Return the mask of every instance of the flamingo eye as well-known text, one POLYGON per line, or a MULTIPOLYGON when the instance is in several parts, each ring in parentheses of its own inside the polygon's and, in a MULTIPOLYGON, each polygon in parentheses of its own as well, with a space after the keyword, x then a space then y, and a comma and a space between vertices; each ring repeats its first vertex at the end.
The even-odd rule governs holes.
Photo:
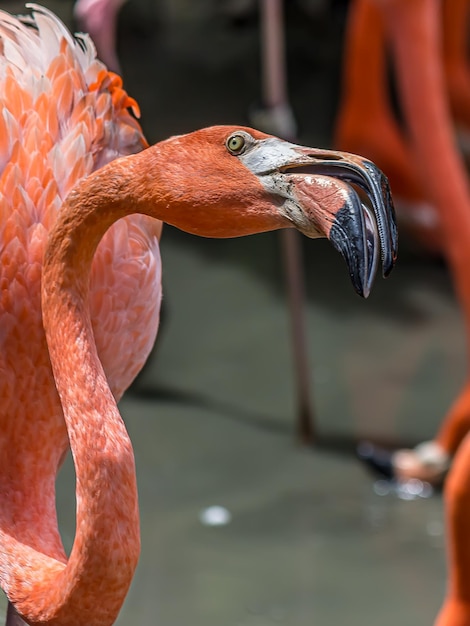
POLYGON ((240 134, 234 134, 227 139, 226 146, 230 153, 237 155, 241 153, 245 149, 246 141, 245 137, 240 134))

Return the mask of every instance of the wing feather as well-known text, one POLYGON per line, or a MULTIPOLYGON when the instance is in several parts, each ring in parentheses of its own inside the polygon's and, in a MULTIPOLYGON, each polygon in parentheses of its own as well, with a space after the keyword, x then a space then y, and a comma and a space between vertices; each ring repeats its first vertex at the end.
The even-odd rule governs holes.
MULTIPOLYGON (((22 385, 21 358, 43 364, 42 378, 52 377, 43 353, 45 344, 40 312, 40 271, 47 235, 54 222, 66 195, 80 179, 116 157, 140 151, 147 146, 138 122, 128 109, 138 116, 138 106, 123 89, 121 79, 107 69, 96 57, 96 50, 89 36, 73 37, 59 19, 46 8, 31 3, 31 15, 16 17, 0 10, 0 372, 10 371, 15 380, 0 380, 0 397, 6 398, 3 406, 16 406, 11 390, 22 385), (20 340, 21 336, 32 338, 25 347, 20 340)), ((94 260, 91 285, 91 312, 99 352, 116 396, 121 394, 143 363, 153 343, 157 329, 160 292, 160 265, 158 248, 159 224, 133 215, 109 231, 99 246, 94 260)), ((33 406, 41 394, 31 381, 24 379, 24 388, 33 406)), ((0 430, 6 416, 0 411, 0 430)), ((49 409, 53 402, 50 396, 47 402, 49 409)))

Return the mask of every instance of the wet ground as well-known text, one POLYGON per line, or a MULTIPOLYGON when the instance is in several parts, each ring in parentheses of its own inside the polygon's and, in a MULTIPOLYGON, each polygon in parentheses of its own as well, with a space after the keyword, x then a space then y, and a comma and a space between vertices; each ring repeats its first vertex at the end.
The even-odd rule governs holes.
MULTIPOLYGON (((430 626, 445 591, 445 574, 442 501, 440 495, 413 498, 411 493, 389 494, 367 474, 354 455, 355 442, 363 437, 410 444, 431 437, 464 377, 463 329, 445 266, 418 253, 410 242, 403 241, 398 266, 389 281, 379 281, 367 302, 354 294, 343 262, 326 242, 303 241, 312 391, 319 442, 313 449, 300 446, 295 439, 295 392, 279 235, 271 234, 230 241, 201 240, 166 227, 162 243, 165 303, 162 329, 151 361, 121 405, 135 448, 140 494, 143 551, 136 577, 117 624, 177 626, 359 625, 364 624, 430 626), (207 522, 207 508, 219 508, 218 526, 207 522)), ((120 52, 126 85, 142 106, 142 123, 151 141, 214 123, 248 123, 247 112, 260 98, 259 38, 256 18, 235 26, 211 10, 221 3, 177 1, 157 4, 142 0, 125 6, 120 25, 120 52)), ((302 14, 294 0, 289 0, 287 31, 291 97, 302 143, 329 147, 338 94, 344 2, 314 19, 302 14)), ((73 538, 74 501, 73 482, 69 466, 58 482, 58 504, 66 544, 73 538)), ((70 3, 50 4, 70 17, 70 3)))

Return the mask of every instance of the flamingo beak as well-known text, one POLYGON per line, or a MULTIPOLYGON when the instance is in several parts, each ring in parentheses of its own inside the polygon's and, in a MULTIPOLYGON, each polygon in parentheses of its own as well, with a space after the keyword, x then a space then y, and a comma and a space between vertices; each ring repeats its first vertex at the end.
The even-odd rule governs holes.
POLYGON ((240 158, 270 193, 275 195, 279 211, 299 230, 308 237, 327 237, 346 261, 352 283, 357 293, 365 298, 369 295, 381 257, 383 277, 389 275, 395 263, 397 248, 397 230, 389 184, 385 176, 372 162, 352 154, 297 146, 276 138, 269 138, 259 142, 255 148, 240 158))

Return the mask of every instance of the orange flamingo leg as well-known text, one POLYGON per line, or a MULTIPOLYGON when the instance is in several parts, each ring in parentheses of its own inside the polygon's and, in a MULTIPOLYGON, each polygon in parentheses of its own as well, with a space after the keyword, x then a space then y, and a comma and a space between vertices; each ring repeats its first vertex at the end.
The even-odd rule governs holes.
POLYGON ((447 595, 436 622, 434 626, 470 626, 470 543, 469 538, 470 502, 470 436, 467 436, 462 443, 456 456, 450 473, 446 482, 445 495, 448 541, 449 579, 447 595))
POLYGON ((374 0, 355 0, 350 9, 347 28, 344 59, 342 96, 336 123, 335 144, 341 149, 363 154, 378 164, 387 173, 394 195, 399 222, 429 250, 441 251, 442 244, 437 213, 424 189, 416 168, 410 168, 410 146, 394 115, 391 104, 384 24, 379 7, 374 0))

